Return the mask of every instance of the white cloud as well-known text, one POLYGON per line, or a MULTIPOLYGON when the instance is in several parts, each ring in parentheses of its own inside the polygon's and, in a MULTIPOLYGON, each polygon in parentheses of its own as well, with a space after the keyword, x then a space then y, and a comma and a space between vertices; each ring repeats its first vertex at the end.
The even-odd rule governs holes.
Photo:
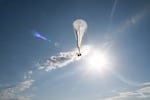
POLYGON ((30 70, 26 73, 25 72, 24 79, 31 79, 33 74, 33 72, 34 71, 30 70))
POLYGON ((130 19, 130 20, 132 24, 136 24, 140 19, 150 12, 150 8, 148 7, 146 7, 138 13, 130 19))
MULTIPOLYGON (((150 86, 146 85, 148 86, 142 87, 140 84, 138 88, 138 89, 133 90, 119 93, 118 95, 110 97, 103 99, 104 100, 131 100, 129 99, 134 100, 146 100, 150 99, 150 86)), ((144 84, 146 83, 141 83, 144 84)))
POLYGON ((138 90, 137 91, 137 92, 142 93, 150 93, 150 86, 142 88, 138 90))
POLYGON ((88 46, 83 46, 81 49, 82 56, 80 57, 77 56, 78 51, 76 49, 68 52, 61 52, 56 55, 57 56, 52 56, 46 59, 47 60, 43 63, 38 64, 38 68, 39 70, 52 71, 50 70, 54 69, 58 68, 63 67, 72 62, 75 61, 79 60, 80 58, 86 55, 87 55, 88 51, 89 53, 90 47, 88 46))
POLYGON ((21 82, 17 87, 16 85, 16 89, 20 90, 18 91, 23 91, 27 89, 31 86, 34 81, 35 80, 28 80, 21 82))
POLYGON ((142 84, 141 85, 141 86, 145 86, 150 85, 150 82, 146 82, 142 84))
POLYGON ((33 96, 21 96, 20 93, 24 91, 30 87, 31 87, 31 86, 34 81, 35 80, 27 80, 22 82, 21 82, 18 84, 13 86, 5 87, 1 89, 0 90, 0 100, 31 100, 31 97, 33 96))
POLYGON ((114 15, 116 8, 117 4, 117 0, 114 0, 113 6, 111 11, 110 18, 111 16, 111 20, 114 15))

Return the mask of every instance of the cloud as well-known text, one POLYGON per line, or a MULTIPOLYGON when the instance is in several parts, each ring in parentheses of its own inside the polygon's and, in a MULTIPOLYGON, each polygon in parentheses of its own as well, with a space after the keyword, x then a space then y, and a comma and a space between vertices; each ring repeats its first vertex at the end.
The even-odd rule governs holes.
POLYGON ((110 48, 114 39, 112 38, 117 37, 115 36, 123 32, 132 26, 137 24, 139 22, 146 16, 150 13, 150 5, 145 6, 145 7, 136 13, 128 19, 127 19, 119 24, 119 25, 114 31, 110 31, 111 26, 113 17, 116 9, 117 3, 118 3, 117 0, 115 0, 110 14, 110 20, 107 31, 105 35, 105 39, 107 40, 106 43, 103 44, 107 44, 106 47, 109 48, 110 48))
POLYGON ((149 7, 145 7, 140 11, 129 19, 125 21, 122 25, 120 25, 116 32, 117 33, 122 32, 128 28, 132 25, 137 23, 144 17, 148 14, 150 13, 150 7, 148 6, 149 7))
POLYGON ((24 79, 31 79, 33 74, 33 72, 34 71, 30 70, 26 73, 25 72, 24 79))
POLYGON ((131 17, 130 22, 133 24, 135 24, 142 18, 150 12, 150 8, 149 7, 145 7, 145 8, 135 15, 136 16, 131 17))
POLYGON ((146 86, 142 87, 143 85, 144 84, 150 83, 148 82, 145 83, 141 83, 143 84, 139 85, 138 89, 133 90, 119 93, 118 95, 110 97, 109 97, 102 100, 131 100, 129 99, 134 100, 146 100, 150 99, 150 84, 148 85, 144 85, 146 86))
POLYGON ((150 82, 146 82, 142 84, 141 85, 141 86, 145 86, 150 85, 150 82))
POLYGON ((113 20, 113 17, 115 13, 117 4, 117 0, 114 0, 111 10, 110 15, 109 22, 107 30, 108 33, 109 31, 110 33, 112 24, 113 20))
POLYGON ((113 6, 111 11, 110 18, 112 18, 115 12, 117 4, 117 0, 114 0, 113 6))
POLYGON ((34 81, 35 80, 27 80, 20 83, 20 84, 16 86, 16 89, 20 91, 23 91, 27 89, 31 86, 34 81))
POLYGON ((0 90, 0 100, 31 100, 31 97, 33 96, 23 96, 19 94, 21 93, 27 89, 31 87, 31 86, 34 81, 35 80, 27 80, 25 81, 19 83, 19 84, 11 86, 4 87, 1 89, 0 90))
POLYGON ((81 49, 82 56, 80 57, 77 56, 77 51, 78 53, 77 49, 71 50, 73 51, 65 52, 61 52, 59 53, 55 56, 51 56, 44 61, 44 63, 38 63, 37 65, 39 70, 51 71, 52 70, 58 68, 63 67, 69 64, 70 63, 78 60, 82 57, 88 54, 88 53, 90 49, 90 47, 86 45, 87 46, 83 46, 81 49))
POLYGON ((116 39, 113 38, 117 37, 117 35, 124 32, 132 26, 137 24, 138 23, 146 16, 150 13, 150 5, 145 6, 145 7, 136 13, 128 19, 127 19, 119 24, 117 28, 116 26, 116 30, 115 28, 114 31, 109 30, 111 29, 112 20, 114 15, 114 13, 115 13, 118 2, 117 0, 114 0, 113 6, 110 14, 110 20, 107 31, 104 38, 105 38, 105 40, 103 44, 102 43, 102 47, 106 49, 107 50, 109 50, 111 48, 113 44, 116 39))

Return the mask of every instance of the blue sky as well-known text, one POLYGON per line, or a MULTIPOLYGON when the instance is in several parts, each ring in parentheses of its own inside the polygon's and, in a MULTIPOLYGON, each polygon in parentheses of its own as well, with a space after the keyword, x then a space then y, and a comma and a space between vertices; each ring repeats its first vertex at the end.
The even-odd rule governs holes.
POLYGON ((150 1, 148 0, 0 0, 0 68, 0 100, 149 100, 150 98, 150 33, 150 1), (83 54, 80 58, 76 54, 76 41, 72 24, 74 20, 79 18, 83 19, 87 22, 88 26, 87 32, 83 38, 82 49, 83 54), (47 39, 41 39, 32 34, 39 33, 47 39), (100 58, 98 54, 105 55, 100 58), (94 55, 96 55, 97 59, 93 59, 94 55))

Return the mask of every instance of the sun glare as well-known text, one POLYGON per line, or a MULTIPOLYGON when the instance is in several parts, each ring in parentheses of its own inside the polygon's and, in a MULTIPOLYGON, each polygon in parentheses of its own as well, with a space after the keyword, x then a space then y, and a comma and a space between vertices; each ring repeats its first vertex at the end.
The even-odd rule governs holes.
POLYGON ((95 71, 93 72, 98 71, 104 71, 106 68, 109 62, 108 59, 107 55, 103 52, 99 50, 92 50, 90 54, 87 58, 88 69, 91 71, 95 71))

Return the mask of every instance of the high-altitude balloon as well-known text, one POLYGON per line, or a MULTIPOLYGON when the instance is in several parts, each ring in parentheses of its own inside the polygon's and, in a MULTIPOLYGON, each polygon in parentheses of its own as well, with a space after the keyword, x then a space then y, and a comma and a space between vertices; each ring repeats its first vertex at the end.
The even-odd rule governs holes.
POLYGON ((73 22, 73 26, 76 36, 77 44, 78 52, 79 50, 78 56, 81 56, 81 51, 80 51, 82 40, 83 37, 86 32, 87 28, 87 24, 86 21, 85 21, 81 19, 78 19, 73 22))

